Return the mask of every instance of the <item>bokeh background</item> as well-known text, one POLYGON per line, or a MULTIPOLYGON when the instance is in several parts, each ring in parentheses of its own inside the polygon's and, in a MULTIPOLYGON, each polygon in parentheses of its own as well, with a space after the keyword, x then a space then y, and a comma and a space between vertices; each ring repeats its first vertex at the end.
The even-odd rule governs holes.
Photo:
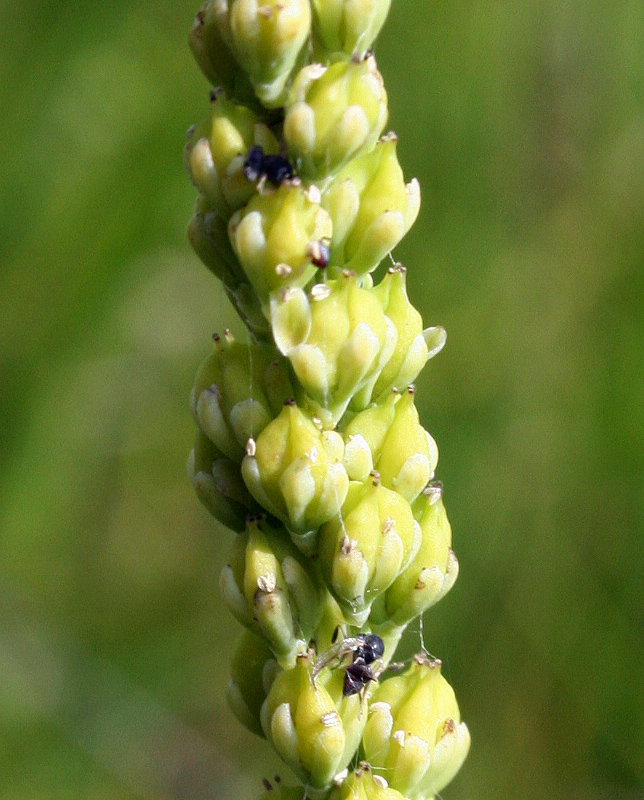
MULTIPOLYGON (((419 220, 394 255, 409 268, 410 293, 427 323, 447 326, 448 345, 417 382, 422 419, 436 439, 461 575, 450 596, 424 617, 425 644, 442 661, 473 735, 471 755, 444 800, 626 800, 644 797, 644 11, 641 0, 450 0, 396 0, 375 52, 390 94, 390 125, 399 135, 399 155, 407 177, 418 176, 425 197, 419 220)), ((186 404, 194 373, 216 329, 239 327, 214 281, 189 250, 184 231, 195 196, 180 161, 184 131, 207 112, 207 86, 190 57, 185 38, 197 6, 165 0, 105 3, 2 0, 0 163, 0 434, 0 796, 5 800, 218 800, 256 797, 262 776, 284 771, 265 746, 234 721, 223 700, 229 650, 238 630, 218 595, 218 576, 231 540, 200 507, 183 472, 194 429, 186 404)), ((404 643, 408 655, 420 646, 417 625, 404 643)))

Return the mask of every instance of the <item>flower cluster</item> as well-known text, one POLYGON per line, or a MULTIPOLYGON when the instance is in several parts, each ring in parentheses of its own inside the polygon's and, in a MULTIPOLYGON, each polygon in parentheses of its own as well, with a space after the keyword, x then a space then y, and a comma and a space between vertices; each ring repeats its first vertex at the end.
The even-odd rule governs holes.
POLYGON ((452 779, 468 752, 469 734, 439 663, 420 653, 405 670, 388 678, 384 675, 406 626, 449 591, 459 573, 439 482, 435 481, 438 447, 419 421, 413 384, 425 363, 443 347, 446 332, 440 327, 426 327, 407 296, 405 267, 392 263, 376 283, 374 272, 414 223, 421 203, 417 180, 405 181, 396 153, 396 135, 387 132, 387 92, 370 48, 389 11, 389 0, 232 0, 206 0, 190 33, 190 48, 212 87, 207 120, 189 130, 183 160, 199 195, 187 233, 196 253, 217 277, 250 333, 242 343, 227 330, 214 337, 214 349, 198 370, 190 402, 198 430, 188 469, 200 498, 217 520, 237 534, 220 582, 226 603, 244 628, 232 657, 228 701, 241 722, 272 745, 303 785, 266 784, 266 798, 302 800, 304 796, 334 800, 430 800, 452 779))

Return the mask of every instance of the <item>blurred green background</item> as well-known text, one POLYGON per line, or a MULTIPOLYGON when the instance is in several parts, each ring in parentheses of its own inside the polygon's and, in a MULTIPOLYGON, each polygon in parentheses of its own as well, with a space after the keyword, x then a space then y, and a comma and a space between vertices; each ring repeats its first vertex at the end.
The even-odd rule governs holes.
MULTIPOLYGON (((473 736, 471 756, 443 798, 457 800, 644 798, 644 7, 641 0, 414 1, 396 0, 376 53, 390 95, 390 126, 399 134, 399 155, 407 177, 418 176, 425 197, 419 220, 394 255, 409 268, 410 293, 427 323, 446 325, 449 345, 418 379, 421 419, 437 440, 461 576, 449 597, 425 616, 425 643, 443 662, 473 736)), ((223 699, 229 649, 239 629, 219 599, 218 578, 232 535, 218 530, 193 494, 183 469, 194 431, 187 404, 192 377, 216 330, 239 327, 211 277, 189 250, 184 231, 195 196, 180 161, 184 131, 207 112, 207 86, 191 59, 185 40, 197 5, 176 2, 56 3, 2 1, 4 32, 0 58, 0 297, 1 421, 0 526, 0 797, 5 800, 254 798, 262 776, 287 771, 229 713, 223 699)), ((404 644, 408 655, 420 646, 417 624, 404 644)))

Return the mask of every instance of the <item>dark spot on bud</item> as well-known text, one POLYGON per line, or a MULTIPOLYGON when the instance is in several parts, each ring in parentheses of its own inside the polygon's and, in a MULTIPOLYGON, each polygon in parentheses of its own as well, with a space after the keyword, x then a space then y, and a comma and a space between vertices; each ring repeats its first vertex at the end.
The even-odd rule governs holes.
POLYGON ((272 791, 273 788, 271 783, 265 778, 263 778, 262 782, 264 787, 266 791, 272 791))
POLYGON ((320 269, 324 269, 328 266, 330 258, 330 249, 328 240, 323 239, 323 240, 312 242, 309 249, 309 257, 313 265, 320 269))
POLYGON ((284 405, 290 407, 294 407, 296 406, 296 402, 294 398, 288 398, 284 401, 284 405))

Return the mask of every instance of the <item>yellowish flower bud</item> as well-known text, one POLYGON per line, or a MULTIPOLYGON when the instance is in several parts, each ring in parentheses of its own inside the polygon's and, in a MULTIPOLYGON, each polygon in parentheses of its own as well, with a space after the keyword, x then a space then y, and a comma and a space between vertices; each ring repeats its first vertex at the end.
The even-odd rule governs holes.
POLYGON ((368 444, 374 465, 384 486, 394 489, 411 504, 433 477, 438 458, 438 452, 435 441, 420 424, 417 410, 414 404, 414 387, 408 387, 401 395, 392 392, 382 404, 368 409, 356 415, 349 423, 345 431, 345 441, 358 434, 368 444))
POLYGON ((402 238, 416 219, 420 205, 420 189, 416 178, 406 185, 396 155, 396 136, 389 134, 380 140, 373 150, 351 161, 336 177, 324 194, 322 202, 334 222, 329 274, 333 275, 342 268, 353 270, 359 275, 371 272, 402 238))
POLYGON ((255 195, 244 209, 239 210, 231 217, 228 229, 231 243, 247 277, 269 316, 268 305, 270 293, 281 288, 304 286, 314 275, 317 270, 311 260, 311 248, 313 244, 331 237, 332 227, 329 215, 319 204, 319 193, 312 187, 306 191, 295 182, 287 182, 277 190, 255 195))
POLYGON ((223 282, 225 291, 246 325, 258 339, 267 340, 271 337, 270 327, 257 297, 248 283, 231 246, 227 233, 227 221, 209 206, 203 197, 197 199, 195 212, 188 225, 188 238, 196 253, 206 266, 223 282))
POLYGON ((400 494, 384 487, 375 476, 363 484, 351 483, 341 514, 321 527, 318 542, 318 558, 326 583, 343 610, 358 625, 363 624, 375 599, 389 587, 414 556, 420 545, 420 527, 413 518, 410 506, 400 494))
MULTIPOLYGON (((264 380, 269 369, 271 376, 276 367, 275 363, 276 353, 271 347, 253 344, 244 344, 237 342, 229 331, 225 331, 223 338, 215 334, 213 352, 204 361, 198 370, 190 400, 191 408, 200 428, 224 455, 233 460, 241 461, 245 453, 246 443, 250 437, 257 437, 266 425, 278 414, 286 397, 264 391, 264 380)), ((286 378, 282 390, 288 392, 290 387, 286 378)))
POLYGON ((453 690, 441 674, 441 663, 417 655, 406 672, 382 682, 374 694, 362 742, 364 756, 377 774, 382 774, 391 786, 411 800, 426 800, 442 790, 452 779, 462 764, 469 750, 470 736, 466 725, 460 721, 460 715, 453 690))
POLYGON ((406 270, 399 263, 389 268, 383 280, 372 289, 373 294, 378 298, 386 315, 393 323, 398 334, 395 350, 382 370, 374 388, 372 399, 376 400, 385 392, 393 388, 402 389, 415 381, 426 361, 438 353, 445 344, 446 336, 444 328, 434 327, 423 330, 421 316, 408 300, 406 289, 406 270))
POLYGON ((339 776, 334 789, 329 796, 328 800, 405 800, 402 794, 389 786, 385 778, 374 773, 367 762, 362 762, 357 769, 344 776, 339 776))
POLYGON ((305 42, 310 35, 311 14, 308 0, 262 0, 261 4, 256 0, 214 0, 215 12, 223 40, 228 42, 240 66, 246 71, 258 98, 265 107, 274 108, 283 104, 287 82, 305 42))
POLYGON ((247 487, 260 505, 285 523, 294 536, 298 548, 309 551, 313 547, 317 528, 338 513, 348 491, 348 477, 342 461, 344 447, 341 436, 333 431, 321 432, 307 415, 292 402, 287 402, 278 417, 266 426, 256 441, 250 440, 242 466, 242 474, 247 487))
POLYGON ((326 427, 334 426, 358 392, 369 396, 382 366, 389 358, 395 346, 396 332, 377 300, 369 290, 361 288, 352 274, 346 272, 339 280, 314 287, 308 297, 302 290, 287 290, 275 294, 271 301, 271 320, 276 344, 282 353, 288 357, 310 405, 326 427))
POLYGON ((370 49, 386 18, 391 4, 391 0, 311 0, 314 13, 313 28, 317 43, 329 54, 341 52, 350 56, 355 55, 362 56, 370 49))
POLYGON ((269 128, 247 107, 235 104, 228 99, 223 90, 211 92, 212 98, 210 116, 205 122, 189 130, 184 155, 185 164, 193 182, 210 206, 225 218, 229 218, 232 212, 243 206, 255 192, 255 186, 247 180, 244 174, 244 161, 251 146, 260 145, 266 153, 278 153, 279 145, 269 128))
POLYGON ((371 625, 403 626, 421 614, 445 595, 454 584, 458 575, 458 561, 451 547, 451 529, 442 500, 440 484, 429 485, 413 506, 414 514, 420 525, 422 537, 420 547, 413 560, 386 591, 378 605, 374 605, 370 619, 371 625))
POLYGON ((284 531, 273 531, 262 517, 248 519, 246 532, 236 540, 232 555, 221 576, 222 592, 231 610, 242 623, 265 637, 280 666, 294 666, 297 654, 305 651, 323 611, 320 597, 322 590, 315 585, 308 573, 307 565, 284 531))
POLYGON ((357 694, 345 697, 342 692, 344 674, 342 669, 332 670, 326 668, 313 679, 314 657, 304 655, 299 657, 296 666, 279 674, 275 679, 261 711, 262 727, 267 738, 281 757, 307 786, 317 790, 329 788, 338 774, 347 767, 359 744, 367 714, 362 712, 362 698, 357 694))
POLYGON ((207 0, 196 15, 193 26, 189 35, 189 44, 196 61, 207 79, 213 86, 222 88, 231 96, 243 99, 253 96, 252 89, 245 74, 238 66, 232 53, 222 37, 215 11, 217 0, 207 0))
POLYGON ((385 126, 387 118, 387 95, 373 55, 363 60, 340 61, 326 68, 319 64, 312 64, 302 69, 296 76, 285 107, 284 136, 291 156, 295 159, 299 174, 310 180, 326 177, 337 170, 357 155, 373 147, 385 126))

